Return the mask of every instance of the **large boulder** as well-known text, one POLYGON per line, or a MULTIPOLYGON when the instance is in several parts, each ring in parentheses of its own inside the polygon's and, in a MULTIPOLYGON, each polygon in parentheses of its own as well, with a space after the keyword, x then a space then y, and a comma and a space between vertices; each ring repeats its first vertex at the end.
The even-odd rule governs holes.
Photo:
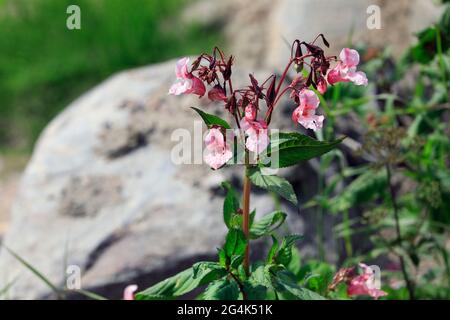
MULTIPOLYGON (((219 185, 222 180, 231 179, 238 185, 242 168, 213 171, 205 165, 175 165, 171 158, 172 148, 179 142, 170 140, 174 129, 183 128, 191 132, 198 117, 188 106, 198 106, 207 102, 191 96, 175 97, 166 95, 168 88, 174 79, 174 61, 124 72, 110 78, 81 97, 60 114, 44 131, 37 144, 32 157, 24 173, 12 211, 12 219, 3 243, 60 287, 64 287, 66 264, 80 266, 82 288, 95 291, 116 299, 126 284, 137 282, 143 287, 184 268, 199 259, 213 259, 225 233, 221 212, 223 195, 219 185)), ((18 276, 7 295, 12 298, 35 298, 52 297, 50 290, 41 280, 23 266, 7 250, 0 250, 0 288, 18 276)), ((274 208, 271 197, 255 195, 251 202, 263 214, 274 208)), ((192 143, 197 150, 202 147, 201 134, 193 137, 192 143)), ((235 76, 243 82, 248 73, 238 71, 235 76)), ((209 103, 205 108, 211 112, 222 109, 209 103)))

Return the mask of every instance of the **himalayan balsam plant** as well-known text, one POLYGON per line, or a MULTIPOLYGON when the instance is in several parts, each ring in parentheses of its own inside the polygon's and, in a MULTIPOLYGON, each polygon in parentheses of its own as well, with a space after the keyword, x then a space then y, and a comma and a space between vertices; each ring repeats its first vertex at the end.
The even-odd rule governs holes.
MULTIPOLYGON (((188 269, 149 288, 134 295, 135 286, 127 287, 125 299, 169 299, 179 297, 199 287, 206 287, 205 291, 199 296, 203 299, 324 299, 320 295, 299 285, 289 267, 293 259, 293 246, 302 236, 294 234, 280 238, 273 232, 285 222, 286 214, 280 211, 271 212, 255 222, 255 212, 250 210, 251 185, 256 186, 277 194, 296 205, 297 199, 293 189, 288 181, 265 170, 287 167, 323 154, 337 147, 342 140, 328 141, 319 141, 297 132, 271 132, 269 126, 282 97, 287 95, 297 105, 292 111, 292 121, 312 131, 321 130, 326 115, 318 113, 319 100, 318 93, 323 94, 329 86, 339 82, 352 82, 357 85, 367 85, 366 75, 357 69, 359 55, 357 51, 347 48, 343 49, 339 56, 326 56, 323 49, 316 43, 319 38, 328 47, 328 41, 320 34, 312 43, 295 40, 291 47, 291 57, 281 75, 273 74, 263 81, 259 81, 250 73, 248 86, 234 89, 232 79, 233 56, 227 57, 217 46, 211 54, 202 54, 190 64, 189 58, 181 58, 176 65, 175 74, 177 79, 168 92, 173 95, 192 94, 220 103, 233 120, 234 128, 228 121, 193 107, 209 128, 204 140, 205 145, 204 160, 212 169, 217 170, 229 165, 243 164, 244 172, 242 198, 228 181, 222 184, 226 192, 223 208, 223 217, 228 230, 223 248, 218 249, 218 262, 198 262, 188 269), (273 242, 265 261, 250 262, 251 240, 270 236, 273 242), (293 68, 297 73, 291 82, 287 81, 287 75, 293 68)), ((347 282, 349 295, 367 295, 377 298, 385 293, 373 286, 373 274, 369 267, 362 264, 363 272, 360 276, 355 272, 355 268, 347 269, 336 275, 334 283, 347 282)))

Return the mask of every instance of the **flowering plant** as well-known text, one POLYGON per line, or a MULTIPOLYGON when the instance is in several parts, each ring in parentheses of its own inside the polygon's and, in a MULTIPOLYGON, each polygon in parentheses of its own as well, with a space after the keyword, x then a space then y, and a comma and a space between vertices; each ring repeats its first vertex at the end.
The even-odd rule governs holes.
MULTIPOLYGON (((155 299, 179 297, 203 285, 208 285, 201 297, 205 299, 269 299, 274 298, 297 299, 323 299, 320 295, 299 285, 289 268, 293 257, 292 248, 301 235, 288 235, 281 239, 273 232, 285 222, 286 214, 280 211, 269 213, 256 222, 254 211, 250 212, 250 196, 252 184, 277 194, 296 205, 297 197, 288 181, 269 170, 287 167, 321 155, 337 147, 342 140, 328 141, 319 141, 297 132, 287 133, 269 129, 274 112, 283 96, 288 96, 297 106, 292 112, 292 120, 305 128, 316 131, 322 128, 326 116, 318 112, 320 101, 318 94, 324 94, 328 86, 340 82, 352 82, 357 85, 367 85, 367 79, 364 73, 356 70, 359 60, 358 51, 346 48, 338 56, 326 56, 323 49, 316 43, 320 38, 326 47, 330 45, 322 34, 310 43, 298 40, 292 42, 290 59, 281 75, 273 74, 263 81, 259 81, 250 73, 248 86, 237 89, 233 87, 232 76, 233 56, 228 57, 216 46, 211 54, 203 53, 191 63, 189 58, 182 58, 177 63, 175 72, 177 80, 168 91, 172 95, 193 94, 221 103, 233 120, 235 128, 226 120, 193 107, 209 128, 204 140, 205 144, 204 160, 212 169, 217 170, 225 166, 240 163, 244 165, 244 177, 242 202, 237 192, 228 182, 223 183, 226 193, 223 209, 223 217, 228 230, 225 243, 218 251, 218 262, 198 262, 192 267, 135 295, 137 299, 155 299), (273 241, 265 262, 250 263, 250 240, 270 236, 273 241), (292 81, 287 81, 288 72, 293 69, 297 72, 292 81)), ((368 275, 353 279, 352 288, 364 288, 368 275)), ((351 294, 382 294, 376 290, 352 290, 351 294)))

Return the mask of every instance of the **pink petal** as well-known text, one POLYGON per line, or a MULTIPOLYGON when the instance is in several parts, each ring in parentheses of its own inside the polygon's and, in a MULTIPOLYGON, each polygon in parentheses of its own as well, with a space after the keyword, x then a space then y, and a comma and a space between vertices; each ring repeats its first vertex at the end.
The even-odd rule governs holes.
POLYGON ((365 73, 361 71, 356 71, 358 72, 350 72, 348 73, 346 78, 352 82, 357 85, 362 85, 367 86, 368 82, 368 81, 367 77, 365 73))
POLYGON ((180 79, 170 87, 169 92, 169 94, 176 95, 180 95, 186 93, 190 93, 192 89, 192 80, 188 79, 180 79))
POLYGON ((232 153, 229 145, 225 141, 225 139, 220 129, 212 128, 205 137, 206 150, 204 156, 204 161, 211 167, 215 170, 221 167, 232 158, 232 153))
POLYGON ((356 50, 348 48, 343 48, 339 56, 343 64, 349 67, 356 67, 359 63, 360 59, 359 54, 356 50))
POLYGON ((319 98, 318 97, 314 91, 307 89, 303 89, 299 94, 300 101, 300 105, 302 105, 306 107, 307 108, 313 108, 313 109, 317 108, 320 102, 319 98))
POLYGON ((245 111, 245 119, 249 120, 250 121, 254 121, 256 117, 256 108, 251 104, 250 104, 246 106, 245 111))
POLYGON ((178 79, 184 79, 188 77, 188 67, 189 59, 188 57, 184 57, 177 61, 176 66, 175 72, 178 79))
POLYGON ((222 101, 226 102, 227 100, 227 98, 224 91, 221 87, 217 86, 216 86, 208 92, 208 98, 213 101, 222 101))
POLYGON ((349 81, 347 80, 341 76, 341 72, 342 66, 339 62, 334 68, 329 71, 327 76, 327 80, 330 85, 332 85, 339 82, 345 82, 349 81))
POLYGON ((192 76, 192 88, 190 93, 192 93, 200 96, 200 97, 204 95, 206 91, 205 85, 204 84, 199 78, 192 76))
POLYGON ((300 118, 298 122, 304 127, 307 129, 311 129, 314 131, 315 131, 322 128, 324 119, 324 116, 322 115, 313 115, 311 116, 304 116, 300 118))
POLYGON ((317 89, 322 95, 326 92, 327 88, 327 84, 324 78, 322 77, 321 77, 318 82, 317 85, 317 89))
POLYGON ((135 299, 134 294, 137 291, 138 287, 137 285, 133 284, 134 285, 129 285, 125 288, 123 296, 123 300, 133 300, 135 299))
POLYGON ((267 129, 263 129, 261 128, 259 129, 251 128, 246 132, 248 135, 246 142, 246 146, 249 151, 259 154, 264 151, 267 147, 270 141, 269 137, 268 136, 267 129))
POLYGON ((224 147, 225 143, 224 137, 220 129, 215 128, 211 128, 208 132, 204 139, 205 143, 207 149, 212 150, 220 149, 224 147))
POLYGON ((228 145, 222 150, 206 150, 204 157, 204 161, 212 168, 216 170, 218 169, 228 162, 232 157, 232 153, 229 146, 228 145))

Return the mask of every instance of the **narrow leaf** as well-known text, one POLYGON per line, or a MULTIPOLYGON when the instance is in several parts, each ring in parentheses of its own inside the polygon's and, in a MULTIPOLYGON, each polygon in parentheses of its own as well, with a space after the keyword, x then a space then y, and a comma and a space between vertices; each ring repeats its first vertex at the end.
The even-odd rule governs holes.
POLYGON ((224 221, 228 228, 231 228, 231 221, 234 214, 236 214, 240 206, 240 204, 238 196, 236 192, 229 182, 223 182, 222 187, 227 191, 223 206, 223 217, 224 221))
POLYGON ((9 253, 23 265, 28 269, 47 285, 55 294, 59 295, 61 294, 61 290, 56 287, 58 286, 55 285, 46 277, 29 263, 12 250, 9 248, 5 246, 3 246, 9 253))
POLYGON ((194 110, 200 115, 207 126, 209 128, 214 125, 217 125, 222 127, 226 129, 231 129, 231 127, 228 123, 228 122, 217 116, 212 114, 209 114, 197 108, 194 107, 190 107, 194 110))

